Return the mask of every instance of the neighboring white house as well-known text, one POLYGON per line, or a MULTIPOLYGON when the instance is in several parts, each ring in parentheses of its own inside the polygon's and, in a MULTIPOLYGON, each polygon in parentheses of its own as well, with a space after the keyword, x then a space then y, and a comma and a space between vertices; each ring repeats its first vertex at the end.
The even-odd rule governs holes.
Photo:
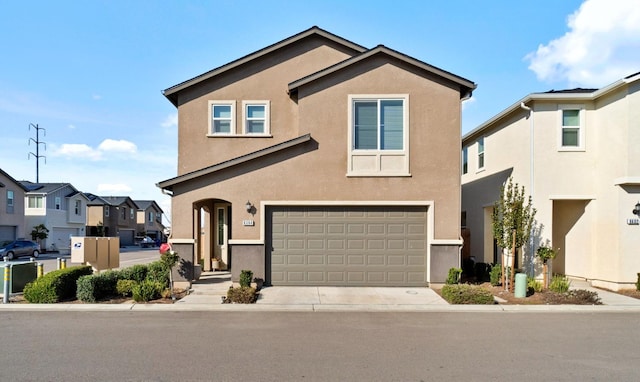
POLYGON ((70 236, 85 236, 86 215, 88 198, 69 183, 34 183, 22 180, 21 184, 28 190, 25 194, 25 212, 27 237, 35 225, 44 224, 49 230, 48 238, 41 243, 42 247, 51 251, 57 250, 63 253, 70 253, 70 236))
POLYGON ((530 274, 540 275, 540 264, 532 255, 540 244, 549 244, 560 252, 552 264, 553 273, 589 280, 593 285, 612 289, 633 288, 640 270, 640 227, 637 216, 632 212, 640 199, 640 72, 600 89, 577 89, 529 94, 464 136, 462 140, 462 220, 469 233, 467 243, 469 254, 478 262, 492 263, 500 261, 493 239, 491 221, 492 204, 499 199, 500 188, 510 175, 530 195, 537 210, 536 225, 531 243, 522 252, 518 263, 530 274))

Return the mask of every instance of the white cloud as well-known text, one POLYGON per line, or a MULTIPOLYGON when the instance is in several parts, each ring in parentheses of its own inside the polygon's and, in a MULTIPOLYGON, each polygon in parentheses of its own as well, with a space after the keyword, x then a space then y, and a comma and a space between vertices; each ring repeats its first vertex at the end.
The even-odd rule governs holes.
POLYGON ((125 152, 133 154, 137 153, 137 147, 134 143, 124 140, 120 140, 106 139, 98 146, 98 150, 105 152, 125 152))
POLYGON ((132 191, 131 187, 125 184, 98 184, 97 188, 97 192, 101 194, 121 194, 126 193, 132 191))
POLYGON ((586 0, 577 11, 568 17, 569 30, 565 35, 538 47, 537 51, 529 53, 525 58, 530 64, 529 69, 535 72, 539 80, 550 82, 567 81, 571 86, 600 87, 636 72, 640 71, 640 5, 637 0, 586 0))
POLYGON ((93 100, 99 100, 103 97, 102 96, 97 94, 93 94, 92 97, 93 100))
POLYGON ((76 126, 72 124, 69 124, 67 127, 68 129, 73 130, 77 127, 76 126))
POLYGON ((161 126, 165 128, 177 127, 178 121, 178 117, 177 113, 173 113, 173 114, 168 115, 166 119, 161 123, 161 126))
POLYGON ((100 151, 96 150, 85 144, 63 144, 58 148, 53 148, 54 155, 58 155, 73 158, 86 158, 92 160, 99 160, 102 158, 102 154, 100 151))
POLYGON ((462 101, 462 109, 463 111, 468 107, 472 106, 477 100, 476 97, 472 96, 472 97, 462 101))

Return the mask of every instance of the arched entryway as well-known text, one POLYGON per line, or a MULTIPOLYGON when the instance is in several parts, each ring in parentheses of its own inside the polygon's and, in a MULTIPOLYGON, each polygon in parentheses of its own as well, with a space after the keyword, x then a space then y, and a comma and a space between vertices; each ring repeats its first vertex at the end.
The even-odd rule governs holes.
POLYGON ((196 262, 202 265, 203 271, 222 270, 229 270, 231 265, 228 242, 230 235, 230 223, 231 204, 227 201, 219 199, 208 199, 198 201, 193 204, 194 212, 194 233, 196 262))

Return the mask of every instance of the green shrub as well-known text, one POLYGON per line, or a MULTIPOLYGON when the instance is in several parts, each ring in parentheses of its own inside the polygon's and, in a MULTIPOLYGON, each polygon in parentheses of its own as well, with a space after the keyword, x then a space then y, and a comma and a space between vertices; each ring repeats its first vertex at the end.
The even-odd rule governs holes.
POLYGON ((553 292, 560 293, 564 293, 568 291, 570 286, 570 282, 567 277, 559 275, 554 275, 549 285, 549 289, 553 292))
POLYGON ((135 280, 127 279, 129 280, 118 280, 116 286, 116 290, 118 295, 125 297, 131 296, 133 288, 138 282, 135 280))
POLYGON ((160 297, 161 293, 165 288, 165 285, 160 282, 147 279, 140 283, 136 283, 132 288, 132 296, 135 302, 147 302, 156 299, 160 297))
POLYGON ((148 272, 146 278, 148 280, 160 283, 165 287, 169 287, 169 270, 163 262, 159 261, 156 261, 148 264, 148 272))
POLYGON ((24 298, 31 303, 56 303, 66 299, 73 298, 76 294, 78 279, 83 276, 89 275, 93 272, 91 266, 77 266, 50 272, 32 282, 25 285, 24 292, 24 298))
POLYGON ((491 269, 490 274, 490 282, 492 286, 497 286, 501 285, 502 269, 502 268, 501 264, 494 264, 491 269))
POLYGON ((248 286, 243 286, 236 288, 230 287, 227 293, 227 298, 225 302, 230 303, 250 304, 255 302, 257 300, 257 296, 256 289, 248 286))
POLYGON ((87 275, 79 278, 77 282, 76 298, 81 301, 88 303, 92 303, 96 302, 95 292, 96 288, 95 282, 96 280, 93 275, 87 275))
POLYGON ((250 270, 242 270, 239 279, 239 283, 241 287, 249 287, 251 283, 253 280, 253 272, 250 270))
POLYGON ((451 304, 494 304, 494 298, 491 292, 484 288, 465 284, 461 285, 459 284, 455 285, 444 285, 441 292, 443 298, 451 304))
POLYGON ((462 274, 462 269, 458 268, 450 268, 448 272, 448 275, 446 280, 446 284, 450 285, 454 284, 458 284, 460 282, 461 272, 462 274))
POLYGON ((545 294, 545 304, 563 304, 586 305, 601 305, 602 303, 600 298, 597 293, 597 292, 580 289, 581 290, 570 290, 566 292, 562 293, 553 292, 549 292, 545 294))
POLYGON ((77 299, 87 303, 91 303, 113 296, 117 294, 117 282, 125 277, 127 273, 120 270, 110 270, 99 274, 84 277, 78 280, 78 284, 76 294, 77 299))
POLYGON ((543 288, 543 284, 539 281, 532 277, 527 277, 527 288, 529 292, 529 294, 538 293, 542 292, 543 288))
POLYGON ((147 276, 148 270, 148 266, 144 264, 137 264, 130 267, 122 269, 120 272, 122 277, 119 277, 119 280, 132 280, 138 282, 142 282, 147 276))

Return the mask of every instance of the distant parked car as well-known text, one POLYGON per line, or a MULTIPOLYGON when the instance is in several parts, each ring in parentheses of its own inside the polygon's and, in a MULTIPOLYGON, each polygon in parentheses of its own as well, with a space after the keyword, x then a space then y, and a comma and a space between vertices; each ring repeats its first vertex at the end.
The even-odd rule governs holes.
POLYGON ((0 258, 6 257, 10 260, 18 257, 27 256, 37 258, 39 255, 39 245, 33 241, 18 239, 19 240, 6 241, 0 242, 0 258))
POLYGON ((155 240, 154 240, 148 236, 145 236, 139 243, 139 245, 143 248, 145 248, 154 247, 156 243, 155 244, 155 240))

